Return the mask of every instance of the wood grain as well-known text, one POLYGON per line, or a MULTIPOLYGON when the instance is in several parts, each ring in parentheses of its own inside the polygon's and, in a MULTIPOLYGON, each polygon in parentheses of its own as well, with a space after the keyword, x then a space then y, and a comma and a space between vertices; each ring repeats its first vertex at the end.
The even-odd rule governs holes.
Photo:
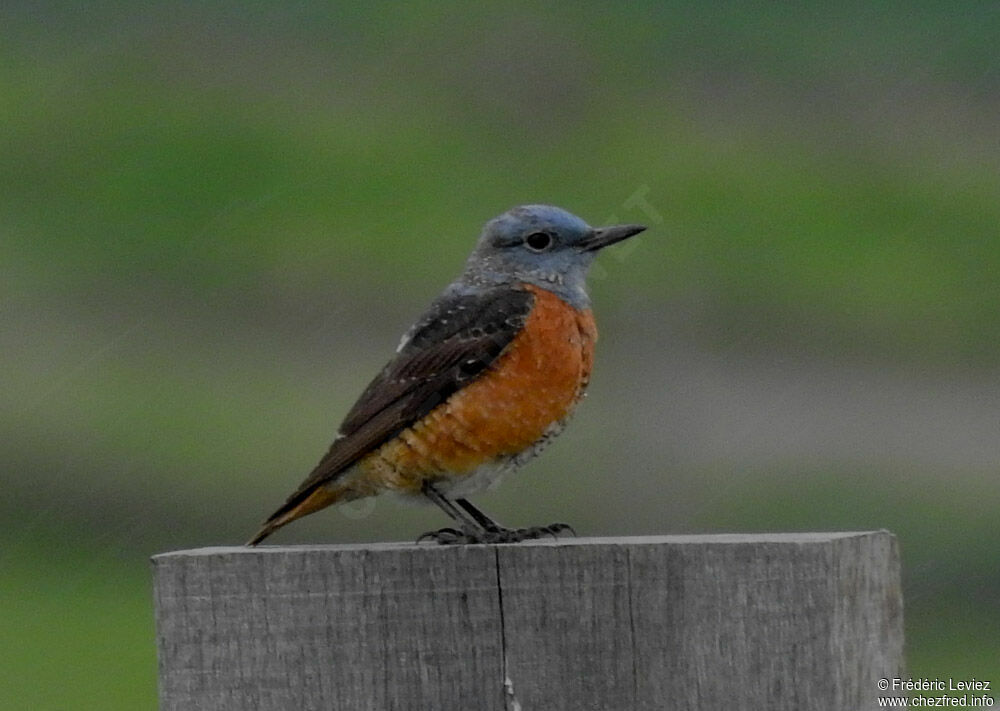
POLYGON ((479 711, 620 709, 876 709, 877 679, 902 675, 902 606, 898 549, 889 532, 863 532, 582 539, 501 546, 419 546, 407 544, 200 549, 154 556, 161 709, 299 709, 479 711))

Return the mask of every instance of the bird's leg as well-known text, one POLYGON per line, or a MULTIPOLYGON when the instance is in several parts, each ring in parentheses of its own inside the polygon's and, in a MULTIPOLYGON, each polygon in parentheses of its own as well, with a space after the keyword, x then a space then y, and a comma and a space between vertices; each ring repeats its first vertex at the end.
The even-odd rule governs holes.
POLYGON ((466 499, 457 499, 453 502, 462 508, 486 531, 496 531, 509 530, 492 519, 466 499))
POLYGON ((494 543, 510 543, 539 538, 543 536, 550 535, 556 538, 560 533, 568 531, 575 536, 575 531, 570 525, 563 523, 554 523, 547 526, 538 526, 519 529, 513 529, 507 528, 497 523, 466 499, 457 499, 453 502, 464 509, 483 529, 486 535, 483 542, 494 543))
POLYGON ((458 528, 446 528, 422 534, 416 541, 433 540, 440 544, 469 543, 476 543, 483 542, 486 529, 476 517, 456 507, 454 503, 443 495, 429 482, 424 482, 421 491, 426 497, 440 508, 457 524, 458 528))

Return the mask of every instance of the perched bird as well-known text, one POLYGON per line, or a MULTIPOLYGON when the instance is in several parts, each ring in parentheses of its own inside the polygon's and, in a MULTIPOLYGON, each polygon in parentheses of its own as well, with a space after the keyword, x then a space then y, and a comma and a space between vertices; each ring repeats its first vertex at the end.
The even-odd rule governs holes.
POLYGON ((644 231, 640 224, 594 228, 561 208, 544 205, 518 206, 487 223, 461 275, 441 293, 401 340, 395 356, 372 381, 345 418, 329 450, 295 492, 264 523, 247 545, 255 545, 287 523, 330 505, 390 491, 430 499, 453 520, 454 526, 420 536, 442 543, 514 542, 572 529, 565 524, 516 529, 502 527, 470 503, 466 497, 487 488, 540 452, 562 429, 589 384, 597 333, 584 278, 598 250, 644 231))

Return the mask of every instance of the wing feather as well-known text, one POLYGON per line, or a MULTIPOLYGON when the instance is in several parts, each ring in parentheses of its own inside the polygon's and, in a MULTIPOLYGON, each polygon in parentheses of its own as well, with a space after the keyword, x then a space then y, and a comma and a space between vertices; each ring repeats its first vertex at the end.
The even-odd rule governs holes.
POLYGON ((333 481, 358 460, 424 416, 466 383, 482 375, 499 356, 524 325, 535 298, 528 290, 505 286, 469 294, 447 292, 438 298, 404 338, 402 347, 365 390, 345 418, 328 452, 286 502, 269 520, 274 520, 293 508, 319 486, 333 481))

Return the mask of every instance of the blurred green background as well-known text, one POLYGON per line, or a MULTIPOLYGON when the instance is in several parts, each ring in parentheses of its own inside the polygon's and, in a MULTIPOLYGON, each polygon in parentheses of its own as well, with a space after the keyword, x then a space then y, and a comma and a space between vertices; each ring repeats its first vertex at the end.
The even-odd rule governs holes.
MULTIPOLYGON (((540 459, 478 502, 503 521, 520 525, 567 519, 584 535, 889 528, 899 536, 904 557, 908 663, 914 676, 1000 679, 1000 287, 1000 5, 991 2, 801 3, 519 3, 487 8, 457 2, 359 3, 49 3, 6 2, 0 10, 0 363, 3 369, 0 576, 0 709, 154 709, 156 669, 148 555, 165 550, 242 542, 323 454, 340 419, 425 304, 458 272, 483 222, 519 202, 558 203, 592 222, 646 222, 648 233, 603 255, 591 283, 602 336, 591 394, 565 435, 540 459)), ((318 514, 276 534, 274 543, 405 540, 444 523, 437 511, 381 500, 318 514)))

